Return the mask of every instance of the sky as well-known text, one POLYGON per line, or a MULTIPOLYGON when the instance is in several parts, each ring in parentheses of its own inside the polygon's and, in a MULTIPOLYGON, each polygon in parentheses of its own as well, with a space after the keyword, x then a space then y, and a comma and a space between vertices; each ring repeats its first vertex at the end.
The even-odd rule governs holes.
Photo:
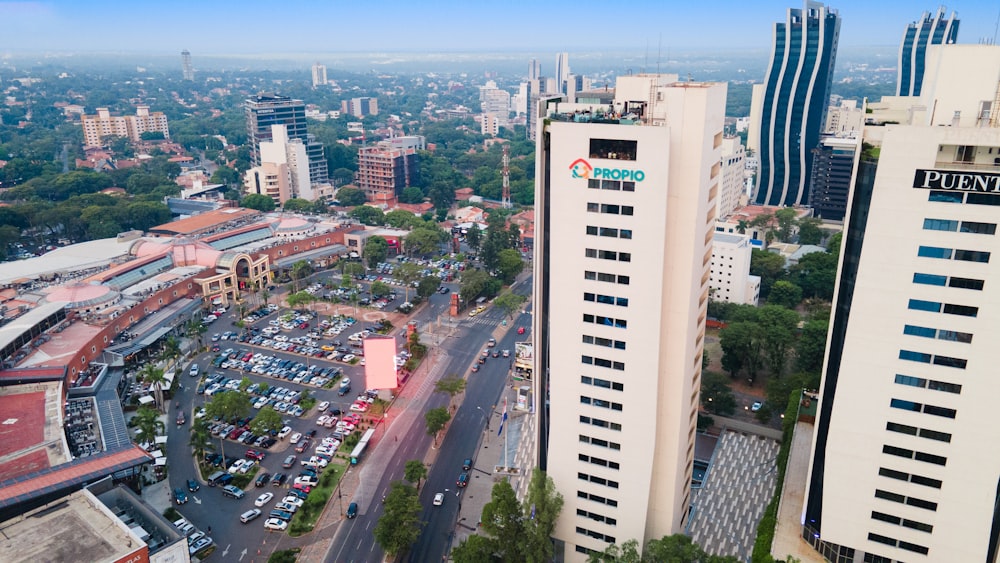
MULTIPOLYGON (((185 49, 200 55, 279 53, 486 51, 539 51, 621 49, 649 52, 694 49, 770 49, 772 23, 785 19, 787 7, 801 7, 802 3, 770 0, 632 0, 628 2, 580 0, 279 0, 200 0, 108 0, 0 1, 0 52, 24 51, 173 53, 185 49)), ((840 47, 898 45, 906 24, 919 18, 924 10, 936 11, 938 3, 907 0, 842 0, 828 2, 842 17, 840 47)), ((948 6, 961 19, 959 42, 967 44, 995 38, 1000 5, 996 0, 960 0, 948 6)))

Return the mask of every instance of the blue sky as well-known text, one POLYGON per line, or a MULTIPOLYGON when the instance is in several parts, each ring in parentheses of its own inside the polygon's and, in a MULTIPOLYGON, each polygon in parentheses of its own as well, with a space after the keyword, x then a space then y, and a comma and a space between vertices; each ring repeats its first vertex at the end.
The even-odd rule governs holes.
MULTIPOLYGON (((8 50, 176 52, 184 48, 199 54, 276 53, 314 53, 353 51, 533 51, 621 49, 641 51, 647 49, 694 49, 769 48, 772 22, 784 19, 786 9, 802 3, 766 0, 632 0, 627 3, 618 1, 564 0, 533 1, 515 0, 276 0, 268 1, 114 0, 0 1, 0 52, 8 50)), ((898 44, 905 24, 918 18, 924 10, 936 10, 938 3, 907 0, 845 0, 829 2, 842 16, 841 47, 898 44)), ((959 42, 974 43, 983 37, 994 38, 1000 6, 995 0, 963 0, 947 6, 957 11, 961 22, 959 42)))

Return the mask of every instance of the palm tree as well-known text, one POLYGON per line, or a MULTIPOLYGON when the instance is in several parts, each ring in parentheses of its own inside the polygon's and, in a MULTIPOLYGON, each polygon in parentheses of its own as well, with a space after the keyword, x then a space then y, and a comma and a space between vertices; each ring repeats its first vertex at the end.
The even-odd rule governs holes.
POLYGON ((165 360, 172 360, 180 357, 181 353, 180 344, 176 337, 171 335, 166 338, 163 345, 163 350, 160 356, 165 360))
POLYGON ((192 426, 190 444, 196 457, 204 461, 209 447, 211 446, 211 436, 208 430, 208 426, 204 419, 196 419, 196 421, 192 426))
POLYGON ((163 389, 167 382, 165 375, 164 370, 151 363, 146 363, 140 372, 143 380, 149 383, 154 393, 154 397, 158 408, 162 408, 163 404, 163 389))
POLYGON ((264 301, 265 306, 269 305, 268 300, 270 296, 270 292, 265 288, 261 293, 261 297, 262 297, 264 301))
POLYGON ((750 223, 746 220, 742 219, 737 222, 736 230, 741 234, 745 234, 747 229, 750 227, 750 223))
POLYGON ((204 346, 203 339, 204 334, 206 334, 208 327, 196 319, 192 319, 187 326, 186 336, 189 338, 197 338, 199 350, 204 346))
POLYGON ((138 430, 136 440, 140 443, 153 443, 156 437, 162 433, 165 429, 165 425, 159 418, 159 413, 156 411, 147 407, 140 407, 136 413, 132 420, 133 424, 138 430))

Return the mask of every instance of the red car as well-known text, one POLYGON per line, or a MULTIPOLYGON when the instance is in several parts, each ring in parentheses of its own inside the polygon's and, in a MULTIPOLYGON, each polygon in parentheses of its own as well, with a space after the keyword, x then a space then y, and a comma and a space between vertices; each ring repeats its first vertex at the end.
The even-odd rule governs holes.
POLYGON ((294 489, 302 491, 306 493, 310 492, 312 487, 309 486, 304 484, 298 483, 300 484, 294 484, 293 487, 294 489))
POLYGON ((525 327, 519 327, 517 331, 517 334, 522 335, 525 333, 525 327))
POLYGON ((265 453, 255 450, 251 449, 246 452, 245 457, 247 459, 258 461, 264 460, 265 453))

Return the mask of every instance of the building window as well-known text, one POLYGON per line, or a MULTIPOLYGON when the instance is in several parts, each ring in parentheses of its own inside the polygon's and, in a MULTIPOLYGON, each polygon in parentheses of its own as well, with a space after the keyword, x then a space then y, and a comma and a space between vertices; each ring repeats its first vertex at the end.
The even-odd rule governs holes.
POLYGON ((941 311, 941 303, 929 301, 913 299, 910 299, 907 307, 911 310, 916 310, 932 312, 936 313, 941 311))
POLYGON ((935 355, 932 364, 961 369, 966 369, 967 364, 967 360, 958 358, 954 358, 945 356, 935 355))
POLYGON ((923 363, 930 363, 932 358, 931 354, 915 352, 916 351, 903 350, 899 350, 899 359, 918 362, 923 363))
POLYGON ((935 338, 937 330, 932 328, 909 325, 905 325, 903 333, 907 335, 911 335, 929 338, 935 338))
POLYGON ((927 246, 921 245, 918 250, 918 256, 923 257, 939 259, 952 259, 953 249, 947 248, 927 246))
POLYGON ((957 305, 953 304, 944 304, 943 311, 946 314, 950 314, 971 317, 977 317, 978 313, 978 307, 957 305))
POLYGON ((914 273, 913 278, 913 283, 938 286, 945 286, 947 281, 947 276, 936 275, 920 273, 914 273))
POLYGON ((954 232, 958 230, 959 222, 954 220, 924 218, 923 230, 928 230, 947 231, 954 232))
POLYGON ((956 277, 953 277, 948 280, 948 285, 951 287, 978 290, 982 290, 985 282, 982 280, 956 277))
POLYGON ((986 251, 982 251, 964 250, 960 249, 955 251, 954 259, 958 261, 965 261, 981 263, 988 263, 990 259, 990 252, 986 251))
POLYGON ((967 233, 994 235, 996 231, 996 224, 966 221, 961 221, 960 232, 967 233))
POLYGON ((632 161, 636 160, 637 150, 637 141, 631 140, 620 140, 591 138, 590 141, 590 147, 589 158, 596 158, 618 160, 628 160, 632 161))

